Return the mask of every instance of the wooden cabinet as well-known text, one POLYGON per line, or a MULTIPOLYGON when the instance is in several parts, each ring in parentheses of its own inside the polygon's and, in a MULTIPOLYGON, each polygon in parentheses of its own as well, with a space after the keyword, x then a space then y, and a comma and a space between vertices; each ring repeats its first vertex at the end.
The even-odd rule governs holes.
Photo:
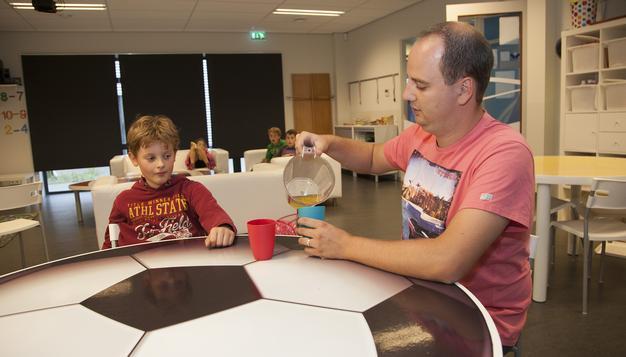
POLYGON ((561 154, 621 155, 626 156, 626 17, 611 21, 562 32, 560 147, 561 154))
POLYGON ((311 74, 292 74, 292 84, 294 120, 294 129, 299 132, 302 131, 307 131, 319 134, 332 134, 332 110, 331 101, 330 78, 328 73, 313 73, 311 74))

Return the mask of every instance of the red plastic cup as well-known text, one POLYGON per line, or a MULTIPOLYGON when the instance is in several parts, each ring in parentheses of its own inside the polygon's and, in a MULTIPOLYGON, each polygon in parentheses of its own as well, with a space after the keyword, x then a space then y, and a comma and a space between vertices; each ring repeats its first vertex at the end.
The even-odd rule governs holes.
POLYGON ((248 233, 251 249, 256 260, 268 260, 272 258, 275 243, 276 221, 271 219, 256 219, 247 222, 248 233))

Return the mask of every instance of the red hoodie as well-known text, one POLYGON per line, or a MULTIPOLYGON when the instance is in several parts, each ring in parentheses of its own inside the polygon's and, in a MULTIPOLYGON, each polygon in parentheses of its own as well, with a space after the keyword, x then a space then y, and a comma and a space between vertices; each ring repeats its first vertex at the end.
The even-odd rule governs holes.
MULTIPOLYGON (((157 189, 149 187, 143 179, 135 183, 131 188, 120 193, 115 200, 109 219, 109 223, 117 223, 120 228, 118 246, 129 245, 175 238, 206 236, 211 228, 223 225, 229 225, 232 230, 236 232, 235 226, 232 220, 220 206, 205 186, 198 182, 192 181, 181 175, 174 175, 168 182, 157 189)), ((103 249, 112 247, 107 227, 103 249)))

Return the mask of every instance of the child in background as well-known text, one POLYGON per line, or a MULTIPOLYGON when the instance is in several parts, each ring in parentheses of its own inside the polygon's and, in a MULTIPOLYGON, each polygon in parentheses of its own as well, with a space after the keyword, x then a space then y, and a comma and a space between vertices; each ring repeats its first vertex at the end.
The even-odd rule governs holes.
MULTIPOLYGON (((177 129, 171 120, 164 116, 143 116, 136 120, 129 129, 127 137, 129 157, 134 165, 140 168, 142 179, 134 184, 131 188, 120 193, 115 200, 108 222, 118 224, 120 230, 118 246, 129 245, 175 238, 182 238, 208 235, 204 243, 209 248, 232 245, 235 234, 235 226, 232 220, 220 206, 205 186, 198 182, 189 180, 183 175, 172 175, 176 150, 179 144, 179 138, 177 129)), ((107 228, 103 249, 112 247, 107 228)))
POLYGON ((291 129, 286 132, 285 136, 286 146, 281 150, 280 155, 281 156, 294 156, 295 154, 295 144, 297 132, 293 129, 291 129))
POLYGON ((276 127, 271 127, 273 128, 268 129, 268 135, 270 142, 267 147, 266 155, 262 162, 269 163, 273 157, 279 157, 282 149, 285 145, 285 141, 281 139, 282 133, 280 129, 276 127))
POLYGON ((211 152, 208 150, 206 142, 203 138, 199 138, 190 143, 190 149, 185 161, 185 164, 188 170, 191 170, 197 168, 203 168, 214 169, 216 165, 215 159, 211 152))

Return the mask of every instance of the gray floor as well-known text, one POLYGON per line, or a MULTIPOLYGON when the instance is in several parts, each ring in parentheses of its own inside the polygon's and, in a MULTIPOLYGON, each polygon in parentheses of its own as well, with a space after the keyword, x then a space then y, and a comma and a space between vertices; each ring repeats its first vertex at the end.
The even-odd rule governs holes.
MULTIPOLYGON (((557 241, 556 263, 552 271, 548 301, 544 303, 532 303, 522 341, 522 353, 526 356, 625 356, 626 343, 626 259, 606 257, 605 284, 598 284, 599 258, 594 256, 593 275, 590 292, 589 316, 581 315, 582 257, 568 256, 565 252, 565 239, 559 234, 557 241)), ((382 180, 377 184, 370 177, 361 177, 354 179, 349 175, 343 175, 343 197, 333 206, 327 206, 327 220, 354 234, 385 239, 398 239, 401 231, 400 192, 402 183, 391 180, 382 180)), ((44 204, 44 216, 45 228, 51 259, 57 259, 97 249, 90 193, 81 193, 85 222, 81 225, 77 224, 73 193, 46 196, 44 204)), ((0 250, 0 275, 18 269, 20 265, 19 244, 14 240, 0 250)), ((38 229, 24 234, 24 243, 28 265, 37 264, 43 261, 43 250, 38 229)))

